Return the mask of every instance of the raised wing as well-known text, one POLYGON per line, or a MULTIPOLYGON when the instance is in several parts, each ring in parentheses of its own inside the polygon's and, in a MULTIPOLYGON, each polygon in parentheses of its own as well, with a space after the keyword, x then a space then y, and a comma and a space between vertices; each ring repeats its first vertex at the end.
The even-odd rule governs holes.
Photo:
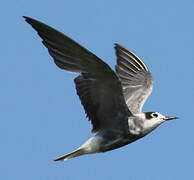
POLYGON ((105 129, 116 130, 124 133, 128 131, 128 117, 130 113, 125 102, 124 97, 122 91, 122 87, 120 82, 117 76, 108 65, 99 58, 69 38, 65 35, 50 27, 38 21, 28 17, 24 17, 27 22, 37 31, 39 35, 43 40, 43 44, 48 48, 49 54, 53 57, 54 61, 59 68, 78 73, 80 74, 75 80, 76 88, 82 104, 84 107, 88 117, 92 121, 93 127, 93 132, 105 129))
POLYGON ((151 74, 146 66, 139 57, 138 58, 135 54, 118 44, 115 44, 115 47, 117 58, 116 72, 119 77, 121 81, 124 95, 125 99, 126 102, 130 111, 135 114, 136 113, 140 113, 145 102, 149 95, 151 94, 153 85, 152 81, 152 77, 151 74))

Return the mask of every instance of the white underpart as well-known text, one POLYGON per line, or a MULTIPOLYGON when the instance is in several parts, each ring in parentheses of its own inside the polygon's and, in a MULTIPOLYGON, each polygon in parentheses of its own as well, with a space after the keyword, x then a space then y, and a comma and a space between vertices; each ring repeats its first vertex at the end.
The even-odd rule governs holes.
POLYGON ((137 121, 135 124, 135 119, 132 117, 128 119, 129 130, 131 134, 138 135, 143 134, 143 135, 147 134, 153 130, 157 127, 162 123, 165 122, 164 117, 163 115, 157 112, 155 112, 159 115, 158 116, 157 118, 147 119, 146 118, 144 113, 142 113, 134 114, 135 117, 138 117, 138 127, 137 125, 137 121))
POLYGON ((161 123, 165 122, 164 117, 163 115, 157 112, 155 112, 159 115, 158 116, 157 118, 153 118, 149 120, 146 120, 144 123, 143 131, 141 131, 145 134, 149 133, 150 132, 160 125, 161 123))
MULTIPOLYGON (((133 118, 129 118, 128 121, 129 129, 130 133, 135 134, 133 135, 138 135, 142 132, 142 128, 141 127, 137 127, 135 123, 134 124, 134 119, 133 118)), ((138 117, 138 119, 142 119, 142 125, 143 127, 143 123, 145 122, 143 122, 145 118, 145 114, 143 113, 138 113, 140 114, 135 114, 136 117, 138 117)))
POLYGON ((93 137, 92 137, 86 141, 83 145, 81 145, 79 149, 83 149, 85 152, 87 154, 99 152, 100 145, 103 139, 101 136, 95 136, 93 137))

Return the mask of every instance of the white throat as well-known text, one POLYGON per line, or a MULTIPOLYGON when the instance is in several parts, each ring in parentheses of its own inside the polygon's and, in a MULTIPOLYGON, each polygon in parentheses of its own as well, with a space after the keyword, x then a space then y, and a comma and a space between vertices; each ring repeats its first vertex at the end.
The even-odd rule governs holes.
POLYGON ((146 120, 144 122, 144 126, 142 132, 143 134, 147 134, 156 128, 162 123, 165 121, 162 119, 158 119, 152 118, 154 119, 146 120))

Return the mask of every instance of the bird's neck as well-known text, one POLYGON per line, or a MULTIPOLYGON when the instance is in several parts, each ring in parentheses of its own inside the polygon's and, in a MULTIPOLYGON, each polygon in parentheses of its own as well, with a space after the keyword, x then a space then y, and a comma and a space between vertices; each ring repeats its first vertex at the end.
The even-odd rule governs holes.
POLYGON ((138 113, 140 114, 135 114, 135 115, 129 118, 128 123, 129 128, 129 132, 134 135, 140 135, 144 127, 145 115, 144 113, 138 113))
POLYGON ((140 114, 135 114, 133 117, 129 118, 128 124, 129 126, 129 130, 131 134, 138 135, 143 135, 143 136, 149 133, 159 126, 162 122, 161 121, 157 121, 154 119, 147 120, 146 117, 145 113, 138 113, 140 114))
POLYGON ((160 120, 162 121, 154 119, 149 119, 151 120, 145 120, 144 122, 144 126, 142 130, 142 134, 147 134, 154 130, 156 128, 162 123, 165 121, 160 120))

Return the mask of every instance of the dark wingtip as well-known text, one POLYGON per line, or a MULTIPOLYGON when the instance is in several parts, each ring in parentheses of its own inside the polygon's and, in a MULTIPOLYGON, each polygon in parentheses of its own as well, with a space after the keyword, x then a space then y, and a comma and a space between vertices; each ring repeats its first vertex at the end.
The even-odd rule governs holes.
POLYGON ((58 161, 63 161, 59 159, 53 159, 53 161, 57 162, 58 161))
POLYGON ((118 43, 114 43, 114 48, 123 47, 118 43))
POLYGON ((27 22, 30 24, 33 22, 34 22, 38 21, 30 17, 26 16, 22 16, 25 20, 27 22))
POLYGON ((27 21, 29 18, 30 20, 30 18, 26 16, 21 16, 27 21))
POLYGON ((119 48, 125 50, 127 50, 127 48, 118 43, 114 43, 115 47, 115 48, 119 48))
POLYGON ((128 49, 118 43, 114 43, 115 46, 113 47, 117 50, 122 49, 120 50, 127 52, 125 51, 129 52, 128 51, 130 52, 128 49))
POLYGON ((116 52, 117 55, 119 49, 122 49, 122 46, 120 44, 116 43, 114 43, 114 48, 116 52))
POLYGON ((26 22, 30 24, 30 21, 34 19, 31 18, 26 16, 22 16, 25 20, 26 22))

